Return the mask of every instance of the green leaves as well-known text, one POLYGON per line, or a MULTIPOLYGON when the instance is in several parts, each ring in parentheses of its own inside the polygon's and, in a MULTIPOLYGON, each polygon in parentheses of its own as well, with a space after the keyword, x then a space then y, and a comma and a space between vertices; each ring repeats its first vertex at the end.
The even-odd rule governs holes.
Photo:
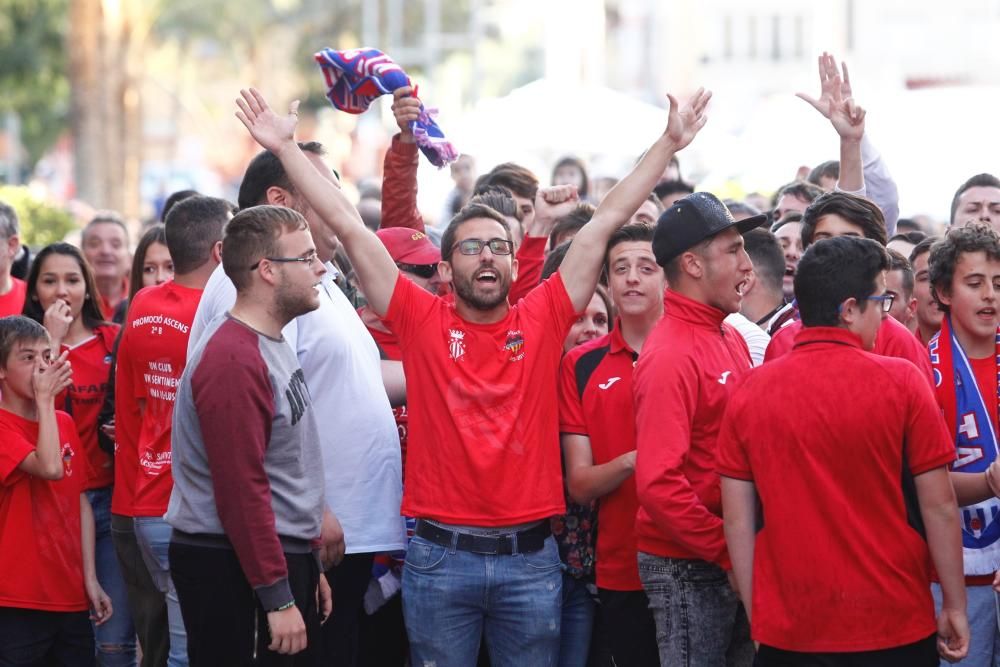
POLYGON ((78 227, 68 212, 35 197, 26 186, 0 186, 0 200, 12 206, 17 213, 20 225, 20 238, 22 243, 37 248, 56 242, 62 241, 66 235, 78 227))

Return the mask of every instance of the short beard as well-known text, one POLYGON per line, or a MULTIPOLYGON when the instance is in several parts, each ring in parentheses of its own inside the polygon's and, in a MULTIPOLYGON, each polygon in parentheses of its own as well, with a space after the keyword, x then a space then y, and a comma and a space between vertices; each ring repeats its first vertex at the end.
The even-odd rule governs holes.
POLYGON ((313 302, 304 294, 297 294, 287 288, 283 282, 276 286, 272 311, 280 320, 289 322, 299 316, 310 312, 317 309, 318 305, 313 302))
POLYGON ((500 288, 495 297, 487 299, 476 294, 474 284, 472 278, 464 278, 460 279, 456 277, 453 281, 454 286, 457 297, 473 309, 481 311, 490 311, 504 303, 507 299, 509 292, 509 284, 500 283, 500 288))

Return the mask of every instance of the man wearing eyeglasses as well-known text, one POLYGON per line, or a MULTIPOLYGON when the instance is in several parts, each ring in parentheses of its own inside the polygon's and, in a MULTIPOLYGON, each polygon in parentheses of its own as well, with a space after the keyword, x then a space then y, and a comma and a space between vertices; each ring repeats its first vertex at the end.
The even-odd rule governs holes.
MULTIPOLYGON (((845 192, 835 191, 819 196, 805 211, 802 222, 802 238, 805 248, 820 240, 844 236, 868 238, 885 247, 887 240, 884 217, 878 206, 869 199, 845 192)), ((930 364, 926 351, 919 341, 895 318, 888 317, 883 319, 879 328, 873 351, 877 354, 904 358, 918 367, 933 386, 930 364)), ((795 322, 778 330, 772 337, 765 355, 765 362, 775 359, 789 352, 794 344, 795 337, 802 328, 802 322, 795 322)), ((836 280, 836 276, 831 276, 831 280, 836 280)), ((886 308, 891 309, 891 301, 886 308)))
POLYGON ((319 665, 321 656, 320 619, 330 614, 330 589, 319 568, 318 548, 325 501, 317 415, 298 357, 281 334, 290 319, 319 308, 321 279, 325 272, 303 216, 285 207, 262 206, 243 210, 227 224, 221 254, 223 268, 238 290, 236 302, 223 318, 216 320, 196 347, 178 387, 173 436, 175 486, 165 518, 174 529, 168 554, 188 636, 188 653, 192 667, 232 664, 276 664, 280 654, 296 657, 280 664, 319 665), (240 391, 220 392, 218 387, 239 387, 240 391))
MULTIPOLYGON (((374 554, 404 549, 405 525, 399 511, 402 487, 399 441, 390 402, 399 403, 405 396, 401 363, 381 360, 376 346, 352 304, 334 278, 343 276, 333 264, 339 242, 301 192, 290 181, 277 155, 265 149, 249 163, 240 186, 239 203, 241 210, 264 204, 285 206, 299 212, 308 222, 319 259, 327 269, 319 285, 320 307, 289 322, 283 334, 296 351, 310 385, 319 421, 328 512, 324 515, 321 557, 338 605, 323 628, 325 664, 335 667, 354 665, 357 625, 371 576, 374 554)), ((192 327, 189 349, 193 349, 209 325, 231 307, 236 298, 235 286, 220 267, 208 281, 192 327)), ((327 198, 346 209, 355 210, 340 190, 336 175, 323 163, 323 147, 315 142, 304 142, 300 148, 331 188, 327 198)))
MULTIPOLYGON (((402 513, 419 518, 416 533, 408 548, 403 578, 403 602, 413 665, 474 665, 484 632, 493 664, 554 665, 560 638, 561 574, 557 548, 549 532, 549 517, 564 512, 558 440, 557 375, 564 336, 594 294, 608 239, 643 202, 675 152, 687 146, 704 124, 709 93, 700 90, 682 109, 671 96, 668 127, 631 173, 609 193, 589 224, 576 236, 559 272, 511 307, 506 298, 518 270, 506 221, 492 209, 473 205, 456 215, 442 238, 441 280, 451 283, 456 295, 454 305, 424 291, 402 276, 391 256, 354 211, 336 205, 325 182, 294 142, 296 115, 277 116, 257 91, 244 92, 237 114, 257 141, 279 157, 292 182, 342 241, 371 305, 400 340, 407 379, 410 426, 402 513)), ((575 206, 575 187, 564 186, 535 201, 542 208, 575 206)))
POLYGON ((935 667, 940 658, 952 662, 964 657, 970 645, 956 499, 947 467, 956 457, 930 388, 916 367, 901 360, 871 354, 892 300, 886 293, 885 275, 891 264, 884 248, 874 240, 842 236, 811 245, 800 261, 794 283, 802 324, 792 352, 749 373, 732 394, 718 435, 718 470, 720 474, 725 536, 739 591, 749 613, 760 667, 817 665, 935 667), (944 606, 936 620, 930 590, 932 564, 944 591, 944 606), (848 400, 861 389, 877 402, 848 400))

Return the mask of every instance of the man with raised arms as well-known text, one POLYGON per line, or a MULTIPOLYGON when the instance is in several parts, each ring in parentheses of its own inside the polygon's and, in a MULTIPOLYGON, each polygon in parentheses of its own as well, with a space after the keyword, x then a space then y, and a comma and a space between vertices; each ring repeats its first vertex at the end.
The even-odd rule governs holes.
MULTIPOLYGON (((672 96, 667 128, 629 175, 608 194, 591 221, 578 233, 559 271, 513 307, 506 301, 517 267, 506 221, 487 206, 468 206, 454 218, 442 238, 441 280, 452 283, 457 298, 451 304, 403 279, 392 258, 335 186, 319 174, 294 141, 296 103, 284 117, 273 112, 258 91, 243 91, 237 114, 260 144, 278 156, 291 181, 343 243, 370 304, 401 341, 411 425, 402 513, 419 519, 404 569, 404 607, 413 664, 473 665, 484 630, 493 664, 554 665, 559 647, 561 575, 557 548, 549 533, 549 518, 564 511, 558 443, 557 376, 564 335, 594 293, 608 240, 646 198, 675 152, 687 146, 704 124, 709 93, 699 90, 682 109, 672 96)), ((555 188, 536 200, 537 208, 569 209, 576 205, 575 187, 555 188)))

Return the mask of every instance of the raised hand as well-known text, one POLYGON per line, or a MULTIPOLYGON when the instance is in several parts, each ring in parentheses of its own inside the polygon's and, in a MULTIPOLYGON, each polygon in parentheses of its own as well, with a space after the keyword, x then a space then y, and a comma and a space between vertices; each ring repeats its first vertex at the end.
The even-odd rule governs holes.
MULTIPOLYGON (((857 105, 852 97, 844 98, 838 89, 830 98, 827 116, 841 138, 860 142, 864 134, 865 128, 864 122, 866 113, 864 109, 857 105)), ((833 78, 835 82, 839 80, 839 74, 833 78)))
POLYGON ((32 378, 32 383, 36 401, 41 402, 51 400, 55 397, 72 383, 72 371, 70 363, 67 359, 69 353, 67 349, 49 364, 37 366, 32 378))
POLYGON ((395 120, 401 132, 400 140, 407 144, 415 141, 410 126, 410 122, 418 120, 421 104, 412 88, 406 86, 393 91, 393 103, 391 107, 395 120))
POLYGON ((538 188, 534 204, 535 212, 532 235, 536 236, 547 235, 551 230, 552 225, 560 218, 572 212, 580 203, 578 191, 576 185, 566 185, 538 188))
POLYGON ((688 146, 707 121, 705 110, 713 93, 700 87, 696 92, 682 107, 674 97, 668 93, 670 107, 668 121, 668 125, 665 132, 666 136, 673 142, 675 152, 688 146))
POLYGON ((283 116, 279 115, 272 110, 261 93, 253 88, 240 90, 241 97, 235 100, 239 110, 234 113, 246 127, 255 140, 264 148, 277 155, 282 146, 294 142, 294 134, 298 121, 298 101, 293 101, 289 106, 289 113, 283 116))
POLYGON ((837 65, 836 59, 825 51, 818 59, 818 67, 821 90, 819 98, 814 98, 804 93, 796 93, 796 96, 808 103, 827 118, 830 119, 830 102, 835 92, 843 99, 852 98, 852 93, 848 70, 846 63, 841 63, 842 75, 837 65))

